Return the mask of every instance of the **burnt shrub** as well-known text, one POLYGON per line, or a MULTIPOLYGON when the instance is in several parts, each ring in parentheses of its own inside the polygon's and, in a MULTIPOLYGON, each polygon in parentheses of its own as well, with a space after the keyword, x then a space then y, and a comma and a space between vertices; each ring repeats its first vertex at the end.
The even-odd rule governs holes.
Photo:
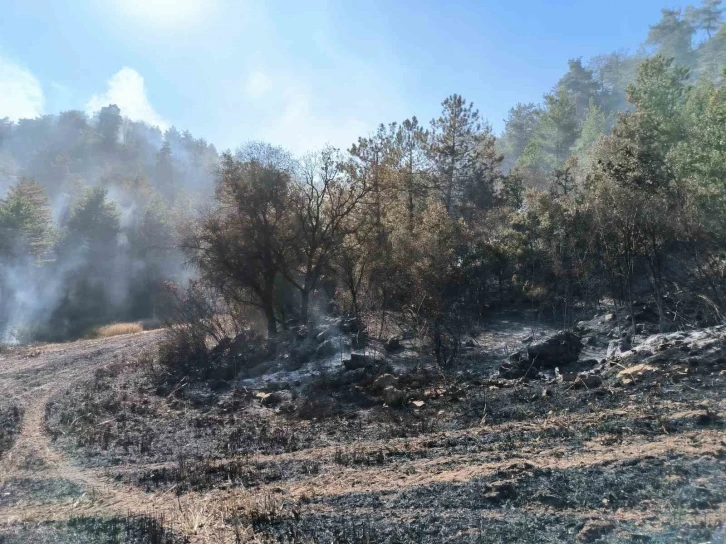
POLYGON ((181 290, 173 285, 166 286, 172 294, 160 317, 166 328, 166 336, 159 346, 158 357, 161 381, 176 382, 185 377, 189 380, 231 380, 244 368, 260 362, 260 353, 266 358, 269 350, 265 349, 264 342, 252 329, 251 325, 242 318, 240 313, 223 301, 214 290, 197 282, 192 282, 186 290, 181 290))

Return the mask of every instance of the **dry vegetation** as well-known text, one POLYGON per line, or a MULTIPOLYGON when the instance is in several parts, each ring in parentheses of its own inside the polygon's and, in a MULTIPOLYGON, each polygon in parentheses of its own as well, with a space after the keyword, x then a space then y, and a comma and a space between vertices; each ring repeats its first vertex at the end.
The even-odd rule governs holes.
POLYGON ((143 331, 144 329, 143 325, 139 323, 114 323, 112 324, 95 329, 92 336, 98 338, 105 338, 122 335, 139 333, 143 331))

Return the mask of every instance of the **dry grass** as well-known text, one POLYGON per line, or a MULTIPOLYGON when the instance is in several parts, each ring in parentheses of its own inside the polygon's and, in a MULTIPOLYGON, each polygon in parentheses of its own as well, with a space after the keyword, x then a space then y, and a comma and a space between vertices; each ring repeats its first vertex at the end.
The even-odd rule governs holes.
POLYGON ((97 328, 93 333, 93 337, 104 338, 128 334, 141 333, 144 329, 140 323, 115 323, 113 324, 97 328))

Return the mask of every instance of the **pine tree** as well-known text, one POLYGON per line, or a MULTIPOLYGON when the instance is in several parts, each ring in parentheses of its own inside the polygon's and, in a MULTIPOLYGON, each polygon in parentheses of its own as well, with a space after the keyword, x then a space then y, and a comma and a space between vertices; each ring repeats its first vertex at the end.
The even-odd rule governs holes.
POLYGON ((38 259, 47 253, 52 243, 52 216, 48 199, 43 187, 34 181, 23 177, 16 185, 10 187, 4 200, 0 200, 0 256, 20 258, 27 255, 38 259))
POLYGON ((683 18, 680 10, 661 9, 662 19, 655 25, 651 25, 646 44, 656 47, 656 53, 668 58, 673 58, 678 65, 690 66, 693 60, 692 49, 692 41, 695 30, 691 22, 683 18))
POLYGON ((459 95, 455 94, 442 101, 442 115, 431 122, 432 138, 431 154, 438 170, 435 181, 435 189, 440 195, 445 207, 449 214, 453 215, 462 202, 464 187, 474 178, 482 127, 478 110, 459 95))

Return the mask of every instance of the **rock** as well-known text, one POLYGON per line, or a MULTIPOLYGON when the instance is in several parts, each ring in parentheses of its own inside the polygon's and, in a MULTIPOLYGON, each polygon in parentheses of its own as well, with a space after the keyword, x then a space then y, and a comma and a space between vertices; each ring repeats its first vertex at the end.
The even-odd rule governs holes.
POLYGON ((182 396, 193 405, 198 406, 203 406, 211 404, 215 400, 215 396, 211 393, 199 388, 185 388, 182 393, 182 396))
POLYGON ((577 535, 577 541, 585 543, 589 542, 593 542, 612 532, 616 525, 612 522, 604 520, 588 520, 577 535))
POLYGON ((224 337, 210 352, 211 357, 217 357, 222 355, 229 350, 233 343, 232 339, 228 337, 224 337))
POLYGON ((328 339, 319 345, 316 350, 315 355, 316 359, 321 359, 329 357, 333 355, 338 351, 335 344, 332 340, 328 339))
POLYGON ((372 388, 376 391, 381 391, 390 386, 397 387, 398 385, 398 379, 396 376, 387 373, 379 376, 373 381, 372 388))
POLYGON ((532 496, 532 500, 552 507, 558 509, 563 509, 571 506, 570 503, 565 496, 549 492, 543 490, 539 490, 532 496))
POLYGON ((521 342, 524 344, 528 344, 532 342, 534 338, 532 335, 528 335, 528 336, 522 339, 521 342))
POLYGON ((464 347, 471 348, 477 347, 473 339, 469 339, 464 343, 464 347))
POLYGON ((383 399, 385 403, 389 406, 400 406, 404 404, 406 400, 406 397, 404 393, 392 385, 391 385, 384 388, 382 394, 383 399))
POLYGON ((579 337, 573 333, 568 331, 563 331, 543 341, 530 345, 527 349, 527 354, 530 361, 538 368, 553 368, 557 366, 566 365, 577 361, 580 352, 583 346, 579 337))
POLYGON ((483 498, 486 500, 498 503, 516 498, 516 489, 514 485, 508 482, 496 482, 487 487, 490 489, 483 494, 483 498))
POLYGON ((509 355, 508 360, 509 358, 509 361, 517 363, 523 360, 528 360, 528 359, 525 352, 523 351, 518 351, 509 355))
POLYGON ((350 359, 344 360, 344 367, 348 370, 354 370, 366 367, 368 362, 366 356, 360 353, 352 352, 350 359))
POLYGON ((386 342, 385 347, 386 351, 391 352, 401 349, 401 336, 393 336, 386 342))

